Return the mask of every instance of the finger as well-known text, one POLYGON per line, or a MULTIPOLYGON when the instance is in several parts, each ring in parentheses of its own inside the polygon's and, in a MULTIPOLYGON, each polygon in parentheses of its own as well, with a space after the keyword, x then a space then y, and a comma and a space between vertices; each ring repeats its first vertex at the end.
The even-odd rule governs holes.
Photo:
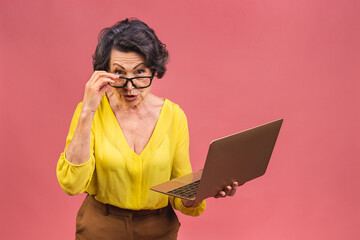
POLYGON ((230 192, 228 195, 230 196, 234 196, 236 192, 238 185, 238 183, 237 182, 233 182, 231 191, 230 192))
POLYGON ((112 87, 109 85, 108 84, 104 85, 104 86, 100 88, 99 93, 101 95, 102 95, 106 92, 109 92, 110 91, 112 87))
POLYGON ((97 81, 93 83, 93 87, 95 90, 100 91, 102 88, 103 87, 106 85, 108 85, 109 82, 110 84, 115 82, 115 81, 111 79, 106 77, 103 77, 101 78, 97 81))
POLYGON ((195 202, 196 201, 184 199, 181 199, 184 206, 186 207, 190 207, 194 206, 195 202))
POLYGON ((105 73, 105 71, 94 71, 91 77, 90 78, 89 82, 94 82, 96 80, 100 77, 101 73, 105 73))
POLYGON ((230 192, 231 192, 232 188, 231 186, 227 186, 223 191, 224 191, 227 196, 230 192))
POLYGON ((110 93, 111 93, 113 88, 109 85, 108 84, 107 90, 106 88, 105 92, 110 93))
POLYGON ((108 79, 113 81, 119 78, 117 75, 109 73, 104 73, 99 75, 91 82, 95 83, 101 81, 105 80, 103 79, 108 79))
POLYGON ((100 79, 106 77, 104 78, 109 78, 114 80, 118 79, 119 76, 115 74, 106 72, 107 71, 95 71, 89 81, 90 82, 94 83, 95 82, 96 82, 100 79))
POLYGON ((221 198, 226 196, 226 193, 224 191, 220 191, 221 192, 217 192, 219 193, 213 197, 217 198, 221 198))
POLYGON ((119 78, 119 75, 113 73, 109 73, 107 72, 103 75, 102 76, 111 78, 111 79, 115 80, 119 78))

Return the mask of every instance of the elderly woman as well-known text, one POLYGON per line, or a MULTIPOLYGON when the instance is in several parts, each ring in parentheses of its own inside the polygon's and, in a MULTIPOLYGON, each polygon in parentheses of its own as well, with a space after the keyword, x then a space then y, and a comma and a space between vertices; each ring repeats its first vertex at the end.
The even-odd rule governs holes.
MULTIPOLYGON (((152 30, 144 22, 126 19, 109 28, 102 29, 93 59, 94 72, 85 87, 84 99, 76 108, 66 141, 66 146, 58 161, 57 170, 58 181, 65 192, 71 195, 87 192, 87 196, 79 210, 76 220, 76 239, 175 239, 180 225, 173 208, 187 215, 199 216, 205 210, 205 201, 197 204, 191 201, 171 197, 148 190, 150 187, 191 172, 188 149, 189 140, 186 116, 179 106, 169 100, 151 94, 151 84, 154 78, 162 78, 166 70, 168 52, 152 30)), ((217 198, 235 194, 237 182, 218 193, 217 198)))

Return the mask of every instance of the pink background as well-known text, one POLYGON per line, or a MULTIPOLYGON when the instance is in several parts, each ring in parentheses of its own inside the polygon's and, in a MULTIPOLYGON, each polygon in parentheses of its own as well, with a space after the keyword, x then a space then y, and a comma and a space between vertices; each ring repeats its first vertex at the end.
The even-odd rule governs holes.
POLYGON ((1 239, 74 239, 75 217, 84 195, 70 197, 63 192, 57 182, 55 171, 57 160, 63 149, 71 118, 77 103, 82 100, 84 85, 92 73, 92 55, 96 46, 98 33, 101 29, 127 17, 138 17, 155 29, 160 39, 167 44, 171 58, 165 78, 154 81, 153 92, 179 104, 188 116, 191 141, 191 157, 194 170, 201 168, 204 162, 208 145, 212 139, 283 117, 284 123, 266 175, 241 187, 235 197, 221 200, 209 199, 207 209, 201 217, 195 218, 179 214, 182 224, 178 239, 328 239, 360 239, 359 179, 358 174, 360 167, 359 136, 360 18, 360 5, 358 0, 290 0, 164 1, 100 1, 0 0, 0 27, 1 119, 0 126, 1 172, 0 176, 1 192, 0 217, 1 239))

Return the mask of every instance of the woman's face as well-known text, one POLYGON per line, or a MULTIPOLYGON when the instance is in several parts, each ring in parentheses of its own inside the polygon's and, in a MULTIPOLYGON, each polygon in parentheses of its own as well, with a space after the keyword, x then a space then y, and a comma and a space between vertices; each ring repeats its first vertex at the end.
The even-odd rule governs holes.
MULTIPOLYGON (((119 75, 119 77, 132 78, 134 77, 151 76, 152 74, 151 70, 145 66, 144 58, 137 53, 133 52, 122 52, 115 49, 112 49, 110 56, 110 61, 109 65, 110 72, 119 75)), ((143 101, 150 92, 151 86, 146 88, 138 89, 135 88, 129 80, 126 85, 122 88, 112 88, 113 93, 115 94, 119 101, 128 105, 132 106, 136 106, 143 101)))

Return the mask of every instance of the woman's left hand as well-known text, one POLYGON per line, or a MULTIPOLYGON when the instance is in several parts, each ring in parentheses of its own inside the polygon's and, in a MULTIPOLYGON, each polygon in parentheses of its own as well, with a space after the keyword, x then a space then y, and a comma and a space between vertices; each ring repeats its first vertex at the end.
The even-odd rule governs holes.
MULTIPOLYGON (((238 182, 233 182, 231 186, 230 185, 224 188, 224 190, 218 192, 214 197, 215 198, 223 198, 227 196, 234 196, 236 192, 238 185, 239 185, 238 182)), ((187 207, 195 207, 199 204, 192 200, 181 199, 184 206, 187 207)))
POLYGON ((238 182, 233 182, 231 187, 230 185, 224 188, 224 190, 218 192, 214 197, 215 198, 223 198, 227 196, 234 196, 236 192, 238 186, 238 182))

